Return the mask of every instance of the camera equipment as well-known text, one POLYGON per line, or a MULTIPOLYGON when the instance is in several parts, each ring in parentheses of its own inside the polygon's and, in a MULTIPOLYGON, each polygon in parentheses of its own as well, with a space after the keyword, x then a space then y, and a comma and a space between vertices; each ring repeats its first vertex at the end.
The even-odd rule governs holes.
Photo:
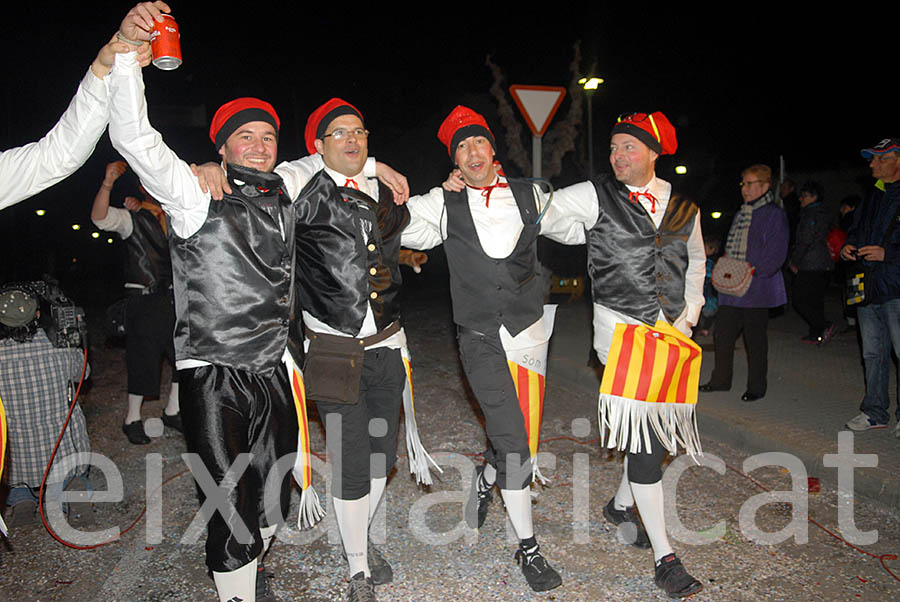
POLYGON ((87 327, 84 310, 66 296, 55 281, 42 281, 17 282, 9 283, 0 287, 0 294, 12 290, 20 290, 32 296, 38 301, 42 316, 37 320, 40 327, 44 329, 50 342, 57 347, 87 347, 87 327))

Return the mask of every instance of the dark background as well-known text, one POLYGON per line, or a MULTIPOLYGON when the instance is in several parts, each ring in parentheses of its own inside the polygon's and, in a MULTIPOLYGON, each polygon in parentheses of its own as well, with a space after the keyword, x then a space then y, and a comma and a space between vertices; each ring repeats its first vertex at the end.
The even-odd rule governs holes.
MULTIPOLYGON (((443 118, 457 104, 469 105, 487 116, 504 151, 496 105, 488 90, 493 81, 484 59, 488 55, 505 71, 504 89, 513 84, 569 86, 574 44, 580 40, 582 71, 594 70, 607 81, 593 97, 595 170, 605 169, 609 127, 621 112, 663 110, 676 126, 680 145, 675 159, 661 158, 657 172, 702 204, 705 230, 727 230, 727 215, 739 205, 740 169, 760 161, 776 167, 783 156, 788 175, 801 182, 810 174, 825 181, 828 201, 872 185, 858 150, 898 131, 889 91, 897 52, 881 40, 888 27, 887 16, 843 8, 841 13, 761 5, 718 5, 707 11, 683 11, 674 5, 633 4, 624 9, 576 3, 549 4, 537 12, 513 12, 472 4, 283 3, 259 1, 232 8, 221 4, 186 2, 171 5, 181 31, 184 65, 171 73, 149 67, 144 71, 151 121, 181 157, 196 162, 218 159, 206 132, 217 106, 240 95, 269 99, 283 119, 279 152, 283 160, 305 155, 301 132, 311 110, 336 95, 359 107, 371 132, 369 153, 407 175, 414 193, 421 193, 445 179, 450 163, 435 134, 443 118), (690 169, 687 177, 673 175, 674 160, 690 169), (725 211, 726 219, 709 221, 712 210, 725 211)), ((131 4, 104 1, 91 3, 27 4, 4 7, 4 88, 0 102, 0 148, 14 147, 39 138, 58 120, 99 47, 112 35, 131 4)), ((101 280, 119 287, 120 244, 91 239, 90 207, 107 162, 118 158, 105 135, 88 163, 68 180, 0 214, 0 234, 6 243, 0 281, 32 278, 46 271, 66 281, 101 280), (48 210, 44 219, 33 214, 38 207, 48 210)), ((561 186, 585 179, 586 140, 581 139, 554 185, 561 186)), ((112 194, 117 205, 130 186, 124 180, 112 194)), ((566 113, 571 98, 566 98, 557 116, 566 113)))

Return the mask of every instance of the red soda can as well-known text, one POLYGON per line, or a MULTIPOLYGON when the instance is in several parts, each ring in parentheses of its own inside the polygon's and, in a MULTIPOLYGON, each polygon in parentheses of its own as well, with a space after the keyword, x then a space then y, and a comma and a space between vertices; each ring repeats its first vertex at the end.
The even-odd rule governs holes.
POLYGON ((150 40, 153 58, 152 63, 161 70, 174 70, 182 64, 182 57, 180 43, 180 35, 177 24, 171 15, 163 14, 163 20, 156 22, 150 36, 150 40))

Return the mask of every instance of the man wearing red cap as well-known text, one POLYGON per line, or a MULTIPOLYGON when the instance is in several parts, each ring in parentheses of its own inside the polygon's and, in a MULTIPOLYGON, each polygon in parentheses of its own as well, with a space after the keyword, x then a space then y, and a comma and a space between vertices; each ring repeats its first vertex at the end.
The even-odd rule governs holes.
POLYGON ((349 600, 374 600, 374 585, 392 581, 392 569, 368 538, 368 527, 384 492, 388 475, 395 464, 400 407, 404 404, 411 469, 418 479, 430 484, 427 455, 418 440, 408 379, 409 359, 404 331, 400 326, 399 292, 402 282, 398 260, 401 232, 410 218, 406 207, 393 204, 390 189, 362 173, 368 156, 368 131, 358 108, 335 97, 313 111, 304 130, 307 149, 324 162, 324 168, 312 177, 296 201, 296 269, 295 290, 302 312, 308 348, 304 375, 308 399, 314 400, 325 423, 328 452, 333 463, 332 494, 335 513, 351 575, 349 600), (371 458, 384 458, 384 462, 373 467, 371 458))
POLYGON ((700 349, 689 338, 702 308, 705 258, 697 206, 672 192, 670 184, 655 175, 655 162, 660 155, 673 154, 678 146, 674 128, 662 112, 632 114, 621 118, 612 128, 609 159, 613 172, 567 188, 554 202, 555 209, 569 217, 572 227, 564 237, 550 237, 566 244, 588 244, 588 271, 592 280, 594 348, 605 366, 599 401, 600 429, 608 447, 627 451, 622 479, 616 494, 602 510, 606 519, 619 526, 620 536, 633 545, 654 550, 656 584, 674 598, 697 593, 703 586, 687 573, 668 542, 665 525, 660 463, 681 444, 690 454, 701 453, 694 414, 698 389, 700 349))
POLYGON ((530 484, 538 473, 536 459, 542 409, 547 347, 552 330, 555 306, 543 306, 545 289, 537 276, 536 236, 553 231, 556 213, 540 211, 548 206, 544 194, 528 182, 499 175, 494 165, 495 139, 484 118, 467 107, 457 106, 441 124, 438 135, 461 174, 465 189, 450 192, 437 187, 427 194, 412 198, 408 204, 412 219, 401 240, 406 247, 425 249, 443 244, 448 258, 454 321, 457 325, 460 355, 466 376, 484 414, 489 447, 484 453, 486 463, 476 469, 465 514, 468 525, 478 529, 485 520, 493 486, 498 485, 510 519, 521 545, 515 555, 531 588, 540 592, 560 586, 561 578, 540 553, 533 529, 530 484))
MULTIPOLYGON (((189 166, 175 155, 149 123, 141 75, 133 54, 119 54, 110 78, 110 136, 113 144, 168 214, 176 310, 175 345, 180 384, 180 403, 190 467, 199 485, 199 494, 207 522, 206 562, 212 573, 220 600, 275 600, 259 562, 289 508, 290 479, 283 478, 275 495, 265 494, 263 486, 279 459, 295 452, 298 436, 298 419, 305 421, 305 412, 298 416, 288 378, 294 361, 302 358, 302 342, 290 328, 293 307, 292 278, 294 211, 281 177, 274 173, 280 120, 272 105, 256 98, 239 98, 223 105, 211 121, 210 136, 227 167, 232 192, 215 204, 201 189, 189 166)), ((160 1, 136 6, 120 25, 120 36, 132 40, 147 39, 153 24, 168 7, 160 1)))

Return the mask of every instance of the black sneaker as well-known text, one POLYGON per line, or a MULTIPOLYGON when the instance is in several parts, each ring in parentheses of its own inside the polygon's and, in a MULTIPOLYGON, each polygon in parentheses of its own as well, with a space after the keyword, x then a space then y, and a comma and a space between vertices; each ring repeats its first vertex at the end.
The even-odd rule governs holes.
MULTIPOLYGON (((367 546, 367 561, 370 571, 372 581, 376 585, 380 585, 390 583, 393 579, 393 573, 392 568, 389 563, 385 560, 381 551, 368 539, 367 546)), ((342 546, 341 551, 343 560, 347 560, 346 552, 342 546)))
POLYGON ((390 583, 393 579, 393 573, 392 568, 389 563, 385 560, 381 551, 369 540, 367 546, 367 559, 372 581, 376 585, 380 585, 390 583))
POLYGON ((483 473, 486 467, 482 465, 475 469, 469 496, 465 508, 465 519, 468 526, 473 529, 481 528, 485 521, 489 506, 492 499, 491 487, 484 491, 480 490, 479 485, 483 478, 483 473))
POLYGON ((539 546, 536 545, 527 551, 520 548, 515 555, 515 559, 517 564, 521 563, 522 571, 529 585, 536 592, 547 591, 560 586, 562 582, 560 576, 547 562, 543 556, 539 553, 539 546))
POLYGON ((168 415, 163 411, 161 418, 164 425, 168 427, 183 433, 182 421, 181 420, 180 412, 173 415, 168 415))
POLYGON ((687 573, 681 562, 674 553, 661 558, 655 569, 655 581, 658 587, 664 590, 669 597, 677 599, 692 595, 702 590, 703 586, 700 582, 687 573))
POLYGON ((274 578, 274 573, 261 563, 257 567, 256 584, 256 602, 281 602, 281 599, 276 596, 272 590, 269 581, 274 578))
POLYGON ((643 549, 651 548, 651 544, 648 536, 635 507, 631 506, 622 511, 615 509, 613 497, 603 509, 603 515, 610 523, 619 526, 619 532, 625 542, 638 548, 643 549))
POLYGON ((365 577, 364 572, 360 571, 351 578, 347 598, 347 602, 377 602, 374 591, 374 584, 372 579, 365 577))
POLYGON ((152 440, 145 434, 143 421, 139 420, 130 423, 124 424, 122 428, 123 432, 131 443, 137 445, 149 444, 152 440))

